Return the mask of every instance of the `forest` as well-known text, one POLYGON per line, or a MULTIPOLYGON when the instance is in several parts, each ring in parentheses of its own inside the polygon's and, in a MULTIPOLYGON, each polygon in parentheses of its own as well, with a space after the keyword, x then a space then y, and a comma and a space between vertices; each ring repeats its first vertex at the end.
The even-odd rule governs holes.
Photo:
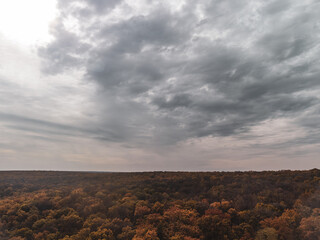
POLYGON ((69 240, 172 240, 231 240, 320 240, 320 169, 313 169, 304 171, 284 171, 240 172, 151 172, 129 173, 87 172, 23 171, 0 171, 0 240, 54 240, 58 239, 69 240))

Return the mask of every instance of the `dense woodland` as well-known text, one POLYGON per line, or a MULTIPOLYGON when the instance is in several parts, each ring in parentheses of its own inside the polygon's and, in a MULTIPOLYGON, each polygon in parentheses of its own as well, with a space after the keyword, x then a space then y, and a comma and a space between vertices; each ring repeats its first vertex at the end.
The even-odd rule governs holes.
POLYGON ((98 240, 102 239, 113 240, 125 240, 129 239, 140 240, 155 240, 159 239, 182 240, 246 239, 271 240, 279 239, 320 240, 320 170, 314 169, 307 171, 221 172, 157 172, 135 173, 101 173, 67 172, 0 172, 0 239, 51 240, 55 239, 72 240, 98 240))

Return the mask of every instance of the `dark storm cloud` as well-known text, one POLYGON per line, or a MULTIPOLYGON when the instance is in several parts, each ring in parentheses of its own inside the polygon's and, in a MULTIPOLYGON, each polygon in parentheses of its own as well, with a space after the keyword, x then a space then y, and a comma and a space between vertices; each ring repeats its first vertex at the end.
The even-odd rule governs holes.
POLYGON ((99 139, 110 141, 115 138, 109 135, 111 131, 119 135, 117 139, 124 142, 152 142, 170 144, 190 138, 209 136, 229 136, 245 132, 262 121, 285 116, 297 119, 296 124, 306 129, 320 114, 308 115, 308 110, 319 106, 319 100, 315 91, 319 92, 320 81, 319 58, 319 42, 320 18, 318 14, 319 4, 316 0, 303 3, 296 1, 210 1, 186 2, 179 8, 166 3, 150 2, 139 11, 133 2, 103 1, 75 1, 60 1, 59 6, 62 14, 52 29, 55 40, 47 46, 39 50, 40 55, 46 58, 46 71, 54 73, 70 68, 85 69, 83 81, 95 82, 98 88, 96 101, 98 120, 97 127, 104 130, 99 139), (64 24, 69 16, 79 21, 79 29, 75 32, 64 24), (129 16, 124 15, 131 8, 129 16))
POLYGON ((166 99, 161 97, 157 97, 154 99, 153 100, 153 104, 154 104, 161 109, 174 109, 180 107, 189 107, 192 103, 191 97, 189 95, 185 94, 177 94, 170 99, 166 99))
POLYGON ((123 90, 132 95, 142 93, 152 88, 160 82, 166 80, 171 71, 175 70, 176 60, 167 58, 171 55, 165 52, 175 51, 176 46, 185 43, 183 42, 191 36, 187 29, 187 25, 192 24, 192 19, 181 16, 176 18, 167 10, 161 9, 151 13, 147 16, 135 16, 110 26, 108 22, 98 35, 99 39, 102 39, 102 44, 92 50, 87 66, 87 76, 98 83, 106 89, 117 88, 119 92, 123 90))
POLYGON ((39 55, 47 60, 46 64, 44 64, 43 69, 44 71, 52 74, 60 72, 75 66, 80 66, 82 59, 81 54, 88 49, 89 45, 81 42, 75 34, 67 31, 61 22, 57 21, 52 29, 52 34, 56 37, 56 41, 49 45, 45 48, 39 48, 39 55))
POLYGON ((58 6, 62 13, 66 13, 67 14, 71 12, 76 15, 78 16, 85 17, 90 17, 97 14, 102 14, 111 9, 115 7, 123 1, 119 0, 107 0, 109 1, 101 0, 92 0, 88 1, 84 0, 58 0, 58 6))

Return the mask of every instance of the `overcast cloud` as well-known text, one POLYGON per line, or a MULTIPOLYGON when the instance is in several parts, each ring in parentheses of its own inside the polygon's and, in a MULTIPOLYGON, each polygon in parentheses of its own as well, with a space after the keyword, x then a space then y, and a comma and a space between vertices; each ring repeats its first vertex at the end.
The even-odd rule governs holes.
MULTIPOLYGON (((204 170, 295 169, 319 167, 320 119, 320 4, 317 0, 297 1, 223 1, 219 0, 181 1, 146 1, 58 0, 57 5, 59 14, 50 27, 51 41, 33 50, 34 65, 29 78, 38 78, 34 86, 19 84, 18 78, 6 68, 1 71, 0 80, 1 88, 0 97, 5 104, 1 105, 0 119, 2 130, 8 133, 6 140, 2 139, 1 151, 6 152, 1 168, 19 168, 13 165, 23 163, 21 168, 28 168, 27 162, 42 169, 105 170, 204 170), (34 142, 36 146, 32 154, 28 145, 34 142), (39 165, 35 157, 43 157, 43 162, 39 165), (12 147, 9 143, 19 141, 12 147)), ((17 56, 21 53, 9 46, 4 47, 9 55, 17 56)), ((2 57, 2 61, 9 67, 7 57, 2 57)))

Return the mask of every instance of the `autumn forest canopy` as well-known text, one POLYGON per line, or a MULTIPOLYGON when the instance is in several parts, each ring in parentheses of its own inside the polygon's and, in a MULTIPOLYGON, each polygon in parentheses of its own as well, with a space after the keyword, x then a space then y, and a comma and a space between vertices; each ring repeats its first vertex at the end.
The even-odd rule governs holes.
POLYGON ((159 172, 125 173, 63 172, 43 172, 39 171, 21 172, 0 172, 0 239, 23 240, 87 240, 145 240, 210 240, 214 239, 263 240, 319 240, 320 232, 320 170, 314 169, 307 171, 224 172, 159 172))

